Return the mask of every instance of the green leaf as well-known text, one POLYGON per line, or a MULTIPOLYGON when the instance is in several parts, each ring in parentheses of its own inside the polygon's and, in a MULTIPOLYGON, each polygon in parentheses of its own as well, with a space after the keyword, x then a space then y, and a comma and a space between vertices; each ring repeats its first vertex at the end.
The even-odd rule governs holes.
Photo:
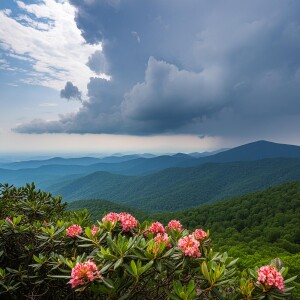
POLYGON ((177 296, 172 294, 168 291, 166 289, 166 292, 168 296, 171 300, 180 300, 182 299, 177 296))
POLYGON ((113 289, 114 289, 113 282, 110 280, 106 278, 102 277, 102 279, 101 277, 102 281, 108 288, 113 289))
POLYGON ((103 267, 102 268, 100 271, 100 273, 103 273, 109 269, 113 264, 113 262, 110 262, 108 263, 103 267))
POLYGON ((87 241, 91 243, 93 242, 91 239, 78 235, 77 236, 80 240, 87 241))
POLYGON ((134 275, 137 276, 138 274, 137 268, 136 264, 134 260, 131 260, 130 265, 130 266, 132 270, 134 275))
POLYGON ((85 229, 85 233, 86 235, 89 239, 93 239, 93 237, 90 227, 86 227, 85 229))
POLYGON ((227 267, 228 268, 229 268, 235 264, 236 264, 236 262, 240 259, 238 258, 236 259, 235 259, 228 264, 227 267))
POLYGON ((166 252, 162 257, 162 258, 166 258, 170 256, 173 256, 171 255, 175 252, 175 248, 172 248, 166 252))
POLYGON ((287 274, 288 272, 288 267, 283 267, 280 271, 280 272, 284 278, 287 274))
POLYGON ((135 276, 135 274, 133 272, 132 268, 126 264, 124 264, 124 267, 128 272, 130 274, 133 276, 135 276))
POLYGON ((60 275, 49 275, 46 277, 53 278, 57 278, 70 279, 71 277, 72 276, 60 275))
POLYGON ((296 276, 294 276, 288 279, 284 280, 284 284, 285 284, 289 283, 293 281, 297 278, 297 274, 296 276))
POLYGON ((162 265, 161 261, 157 261, 156 264, 156 269, 160 272, 162 272, 162 265))
POLYGON ((176 294, 179 295, 180 295, 181 289, 182 289, 182 285, 180 281, 174 281, 173 284, 173 288, 176 294))
POLYGON ((33 255, 34 262, 35 261, 38 263, 40 263, 40 261, 39 257, 38 257, 35 255, 33 255))
POLYGON ((114 266, 114 270, 118 268, 123 262, 123 258, 121 258, 123 257, 119 258, 116 262, 114 266))
POLYGON ((207 279, 209 283, 211 283, 211 279, 207 266, 207 265, 205 261, 201 264, 202 275, 203 274, 206 279, 207 279))
POLYGON ((192 280, 190 280, 188 284, 187 293, 190 294, 194 291, 195 287, 194 281, 192 280))
POLYGON ((143 266, 142 268, 142 272, 140 274, 147 272, 153 264, 153 261, 150 261, 150 262, 143 266))
POLYGON ((83 247, 81 248, 87 247, 91 247, 95 245, 93 244, 79 244, 78 247, 83 247))

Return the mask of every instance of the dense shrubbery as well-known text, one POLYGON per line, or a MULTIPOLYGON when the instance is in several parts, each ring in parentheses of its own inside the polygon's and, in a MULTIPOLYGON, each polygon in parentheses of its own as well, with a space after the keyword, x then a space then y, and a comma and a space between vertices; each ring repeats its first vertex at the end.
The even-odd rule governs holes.
POLYGON ((288 285, 294 278, 282 282, 288 270, 281 265, 280 260, 275 260, 269 265, 239 273, 235 267, 236 259, 228 257, 227 253, 216 253, 211 249, 209 233, 199 228, 193 232, 183 229, 179 221, 173 220, 165 227, 159 222, 145 222, 141 224, 132 216, 126 213, 110 213, 95 225, 90 223, 87 211, 66 213, 60 198, 54 198, 49 194, 38 191, 32 185, 17 189, 3 184, 0 188, 0 297, 7 299, 173 299, 282 299, 288 297, 290 289, 288 285))

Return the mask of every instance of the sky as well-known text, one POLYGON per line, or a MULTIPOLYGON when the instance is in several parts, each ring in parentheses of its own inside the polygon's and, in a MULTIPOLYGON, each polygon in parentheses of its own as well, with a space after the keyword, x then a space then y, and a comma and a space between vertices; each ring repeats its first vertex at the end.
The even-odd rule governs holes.
POLYGON ((231 147, 261 139, 277 142, 300 145, 300 0, 244 0, 187 0, 183 1, 165 0, 0 0, 0 153, 76 153, 199 152, 231 147))

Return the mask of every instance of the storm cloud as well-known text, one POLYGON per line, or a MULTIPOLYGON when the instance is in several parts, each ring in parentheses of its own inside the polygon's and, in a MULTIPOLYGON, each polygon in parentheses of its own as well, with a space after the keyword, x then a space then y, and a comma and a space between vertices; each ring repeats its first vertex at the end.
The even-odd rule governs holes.
POLYGON ((108 66, 103 53, 99 50, 96 51, 90 56, 88 60, 87 65, 90 69, 98 74, 104 73, 108 73, 108 66))
POLYGON ((95 73, 105 71, 112 78, 108 80, 92 77, 88 85, 88 100, 84 101, 78 113, 61 116, 54 122, 35 120, 30 123, 18 126, 15 130, 19 132, 38 133, 49 132, 86 133, 113 133, 147 135, 162 133, 189 133, 201 135, 250 135, 257 130, 267 134, 271 128, 277 127, 290 120, 293 127, 300 125, 300 121, 296 121, 300 113, 300 1, 259 0, 249 1, 175 1, 111 0, 89 1, 69 0, 77 9, 76 23, 87 43, 93 44, 102 43, 103 51, 96 51, 89 59, 87 64, 95 73))
POLYGON ((73 99, 81 101, 81 93, 76 85, 75 87, 72 82, 68 81, 65 86, 60 92, 60 97, 68 99, 68 100, 73 99))

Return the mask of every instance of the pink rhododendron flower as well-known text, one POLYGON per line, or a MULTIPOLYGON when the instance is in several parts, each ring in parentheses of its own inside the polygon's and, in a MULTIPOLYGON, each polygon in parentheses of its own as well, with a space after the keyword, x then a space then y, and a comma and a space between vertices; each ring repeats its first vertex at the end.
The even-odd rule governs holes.
POLYGON ((67 227, 66 234, 66 235, 72 237, 73 239, 76 235, 80 235, 82 233, 82 229, 80 225, 74 224, 75 225, 71 225, 68 229, 67 227))
POLYGON ((167 233, 161 234, 162 233, 158 233, 154 239, 154 240, 157 245, 160 245, 163 241, 166 245, 166 246, 170 248, 171 247, 172 247, 171 243, 170 242, 169 237, 167 233))
POLYGON ((171 230, 178 230, 179 232, 182 231, 182 226, 180 222, 176 220, 171 220, 168 224, 168 228, 171 230))
POLYGON ((207 235, 207 233, 201 229, 196 229, 194 233, 193 232, 194 237, 198 240, 203 240, 207 235))
POLYGON ((182 249, 184 252, 185 256, 198 257, 202 256, 201 255, 199 248, 200 243, 194 237, 194 235, 190 235, 180 239, 178 242, 178 247, 182 249))
POLYGON ((162 224, 159 222, 154 222, 149 228, 148 230, 153 233, 155 234, 159 233, 163 233, 163 235, 166 231, 162 224))
POLYGON ((128 231, 132 229, 132 228, 137 226, 137 220, 131 215, 127 213, 120 213, 118 216, 120 222, 121 222, 123 232, 124 231, 128 231))
POLYGON ((273 266, 262 266, 258 271, 258 279, 257 284, 262 284, 267 288, 269 289, 270 288, 273 286, 277 288, 281 291, 285 290, 284 289, 284 285, 283 278, 280 272, 273 266))
POLYGON ((111 221, 109 222, 113 223, 118 221, 119 214, 114 212, 111 212, 109 213, 105 216, 102 218, 102 222, 111 221))
POLYGON ((99 231, 99 227, 98 227, 95 225, 94 225, 91 231, 91 232, 93 236, 99 231))
POLYGON ((97 278, 101 278, 100 272, 99 272, 95 263, 90 259, 87 262, 83 263, 77 263, 75 267, 72 270, 71 275, 72 279, 68 282, 72 285, 72 288, 75 288, 76 286, 84 284, 89 281, 91 282, 95 279, 97 278))
POLYGON ((5 220, 11 223, 13 223, 11 219, 9 218, 7 216, 5 220))

